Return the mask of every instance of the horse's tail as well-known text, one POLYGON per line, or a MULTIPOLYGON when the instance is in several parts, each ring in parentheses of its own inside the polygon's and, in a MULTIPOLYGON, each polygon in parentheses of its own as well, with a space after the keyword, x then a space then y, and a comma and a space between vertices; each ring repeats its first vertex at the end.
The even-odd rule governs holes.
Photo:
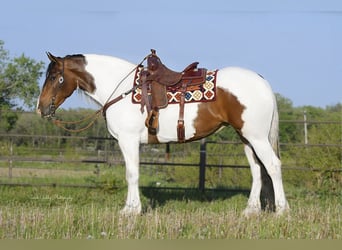
POLYGON ((273 95, 273 103, 274 101, 273 109, 273 113, 270 130, 269 133, 269 140, 271 144, 274 151, 278 157, 279 158, 280 158, 279 139, 279 117, 278 112, 277 103, 275 95, 273 95))
MULTIPOLYGON (((261 170, 262 187, 260 196, 261 204, 263 210, 275 211, 276 207, 275 202, 275 197, 274 192, 273 183, 271 178, 264 167, 261 170)), ((273 113, 268 138, 271 145, 276 155, 280 158, 279 143, 279 118, 277 104, 275 96, 273 94, 273 113)))

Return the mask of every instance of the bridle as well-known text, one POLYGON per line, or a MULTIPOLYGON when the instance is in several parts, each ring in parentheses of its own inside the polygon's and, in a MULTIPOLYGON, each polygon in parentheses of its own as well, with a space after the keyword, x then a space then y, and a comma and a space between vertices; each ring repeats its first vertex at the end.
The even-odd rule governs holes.
POLYGON ((92 126, 95 122, 101 113, 106 120, 106 112, 109 107, 119 101, 125 98, 129 94, 141 86, 137 85, 133 86, 132 88, 111 100, 109 99, 114 95, 118 88, 128 77, 130 75, 140 67, 142 67, 142 63, 147 59, 149 55, 144 57, 142 61, 138 64, 122 79, 119 82, 103 106, 93 114, 90 115, 78 121, 62 121, 55 118, 55 113, 56 109, 55 101, 58 89, 60 89, 64 82, 64 57, 62 60, 62 71, 58 72, 60 76, 58 80, 59 84, 55 91, 56 92, 54 96, 52 96, 50 106, 49 105, 50 111, 50 115, 47 117, 52 120, 55 125, 69 132, 80 132, 85 130, 92 126), (90 119, 90 122, 84 127, 80 129, 70 129, 65 126, 68 124, 79 124, 90 119))
POLYGON ((58 86, 59 87, 55 88, 55 93, 51 98, 50 107, 49 105, 50 115, 47 117, 50 118, 50 119, 55 117, 56 106, 55 103, 56 96, 58 91, 62 86, 64 82, 64 57, 62 60, 62 70, 56 74, 59 75, 60 75, 58 79, 58 86))

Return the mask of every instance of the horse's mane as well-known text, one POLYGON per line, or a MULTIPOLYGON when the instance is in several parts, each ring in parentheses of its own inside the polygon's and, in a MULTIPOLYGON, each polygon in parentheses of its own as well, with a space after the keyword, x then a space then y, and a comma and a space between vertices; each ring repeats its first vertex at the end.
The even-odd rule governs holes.
POLYGON ((73 58, 82 57, 80 58, 84 58, 86 57, 82 54, 74 54, 70 55, 66 55, 65 58, 67 59, 68 58, 72 59, 73 58))
POLYGON ((50 71, 54 66, 55 64, 55 62, 51 61, 48 66, 46 72, 45 76, 46 74, 46 78, 47 78, 50 71))

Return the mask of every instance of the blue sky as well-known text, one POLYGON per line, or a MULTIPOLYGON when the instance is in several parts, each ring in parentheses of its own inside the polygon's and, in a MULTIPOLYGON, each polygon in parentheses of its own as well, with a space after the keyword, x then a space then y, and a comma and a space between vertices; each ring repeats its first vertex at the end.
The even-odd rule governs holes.
MULTIPOLYGON (((193 61, 199 61, 201 66, 210 69, 221 68, 227 66, 239 66, 251 69, 263 75, 270 83, 274 91, 292 100, 295 106, 310 105, 323 107, 342 102, 342 0, 269 0, 249 1, 245 0, 233 1, 228 0, 194 1, 175 0, 171 1, 99 0, 84 0, 80 1, 62 0, 57 1, 35 0, 26 1, 18 0, 2 2, 0 20, 0 40, 5 41, 5 48, 10 51, 11 56, 25 55, 49 64, 45 52, 49 51, 60 56, 78 53, 93 53, 111 55, 138 63, 154 47, 165 64, 175 70, 180 70, 193 61)), ((76 94, 61 107, 65 108, 90 106, 88 102, 76 94)))

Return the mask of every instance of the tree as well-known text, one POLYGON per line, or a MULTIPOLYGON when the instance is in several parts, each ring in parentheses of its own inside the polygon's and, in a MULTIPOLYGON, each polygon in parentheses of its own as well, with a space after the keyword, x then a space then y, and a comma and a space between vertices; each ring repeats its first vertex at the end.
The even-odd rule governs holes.
POLYGON ((301 113, 299 109, 293 107, 293 104, 291 100, 277 93, 276 92, 277 106, 278 104, 279 119, 283 122, 280 122, 279 127, 279 136, 280 142, 284 143, 291 142, 300 142, 300 138, 302 138, 300 135, 301 131, 299 128, 299 124, 296 124, 292 122, 288 123, 287 121, 292 121, 299 120, 302 114, 301 113))
POLYGON ((35 105, 36 99, 39 93, 39 88, 38 81, 42 74, 42 70, 44 66, 44 62, 37 62, 33 59, 27 57, 23 54, 19 57, 11 59, 9 57, 9 52, 3 48, 4 42, 0 40, 0 105, 2 106, 15 107, 15 100, 20 99, 23 103, 25 108, 32 109, 35 105))
POLYGON ((14 127, 17 117, 16 115, 11 113, 12 108, 23 109, 33 109, 35 106, 37 98, 39 94, 39 88, 38 81, 42 74, 42 70, 44 66, 44 62, 38 62, 33 59, 27 57, 23 54, 19 57, 10 58, 8 51, 4 49, 4 42, 0 40, 0 126, 7 131, 14 127), (21 107, 18 107, 18 102, 22 104, 21 107))

